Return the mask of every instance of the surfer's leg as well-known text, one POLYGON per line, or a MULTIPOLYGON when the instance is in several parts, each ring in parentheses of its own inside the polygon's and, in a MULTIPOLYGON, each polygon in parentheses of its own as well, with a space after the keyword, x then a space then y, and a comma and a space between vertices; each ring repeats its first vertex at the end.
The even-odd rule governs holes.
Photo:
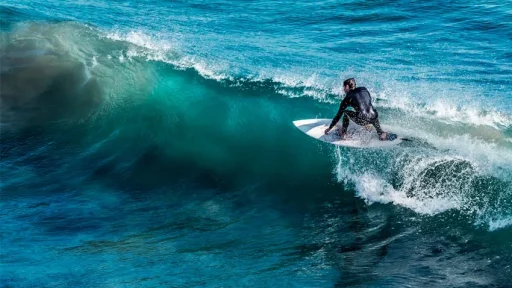
POLYGON ((379 136, 383 133, 384 133, 380 125, 378 118, 376 119, 374 119, 376 120, 372 122, 374 123, 372 123, 374 127, 375 127, 377 132, 379 136))
POLYGON ((387 133, 383 131, 380 125, 378 118, 372 123, 376 129, 379 136, 380 140, 385 140, 387 136, 387 133))
POLYGON ((338 130, 338 134, 342 137, 346 134, 349 124, 349 116, 351 119, 355 119, 357 115, 354 111, 350 111, 346 110, 343 112, 342 127, 342 128, 338 130))

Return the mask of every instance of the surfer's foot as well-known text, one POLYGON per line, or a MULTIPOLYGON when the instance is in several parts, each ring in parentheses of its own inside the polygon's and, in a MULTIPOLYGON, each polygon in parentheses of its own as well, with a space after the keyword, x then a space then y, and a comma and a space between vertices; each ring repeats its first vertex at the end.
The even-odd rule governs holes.
POLYGON ((379 136, 381 137, 379 137, 381 141, 387 140, 387 134, 388 133, 384 132, 379 136))
POLYGON ((347 135, 346 133, 342 133, 339 131, 338 130, 338 134, 341 139, 339 140, 343 140, 342 141, 347 139, 347 135))

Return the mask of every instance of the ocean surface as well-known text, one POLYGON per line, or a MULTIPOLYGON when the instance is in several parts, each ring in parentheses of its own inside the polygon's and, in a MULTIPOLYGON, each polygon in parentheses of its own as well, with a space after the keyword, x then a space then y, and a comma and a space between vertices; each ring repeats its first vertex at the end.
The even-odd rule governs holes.
POLYGON ((352 0, 330 1, 223 1, 128 1, 47 1, 3 0, 0 4, 0 287, 512 287, 512 1, 368 1, 352 0), (333 118, 343 97, 342 81, 350 77, 369 89, 384 128, 414 140, 387 149, 353 149, 333 146, 305 136, 291 122, 298 119, 333 118))

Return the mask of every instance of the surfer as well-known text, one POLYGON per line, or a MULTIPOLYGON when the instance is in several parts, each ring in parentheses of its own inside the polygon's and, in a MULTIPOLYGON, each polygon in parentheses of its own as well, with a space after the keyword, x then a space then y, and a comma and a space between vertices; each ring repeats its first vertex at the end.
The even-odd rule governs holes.
POLYGON ((343 114, 342 127, 337 129, 337 131, 342 140, 346 140, 346 134, 349 124, 349 118, 357 124, 365 127, 370 130, 372 125, 375 127, 380 140, 387 140, 387 133, 382 130, 378 118, 378 112, 373 107, 371 103, 371 97, 369 91, 364 87, 356 87, 356 82, 354 78, 349 78, 343 82, 344 90, 346 94, 345 98, 341 102, 340 107, 330 125, 325 131, 326 135, 335 126, 343 114), (349 106, 354 108, 356 111, 345 110, 349 106))

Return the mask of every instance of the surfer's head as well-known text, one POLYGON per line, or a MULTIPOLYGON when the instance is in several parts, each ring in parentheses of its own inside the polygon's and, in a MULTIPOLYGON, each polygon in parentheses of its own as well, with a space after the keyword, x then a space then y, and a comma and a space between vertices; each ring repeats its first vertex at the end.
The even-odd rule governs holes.
POLYGON ((356 87, 356 82, 354 78, 348 78, 350 79, 346 79, 343 83, 345 93, 347 93, 351 90, 355 89, 356 87))

